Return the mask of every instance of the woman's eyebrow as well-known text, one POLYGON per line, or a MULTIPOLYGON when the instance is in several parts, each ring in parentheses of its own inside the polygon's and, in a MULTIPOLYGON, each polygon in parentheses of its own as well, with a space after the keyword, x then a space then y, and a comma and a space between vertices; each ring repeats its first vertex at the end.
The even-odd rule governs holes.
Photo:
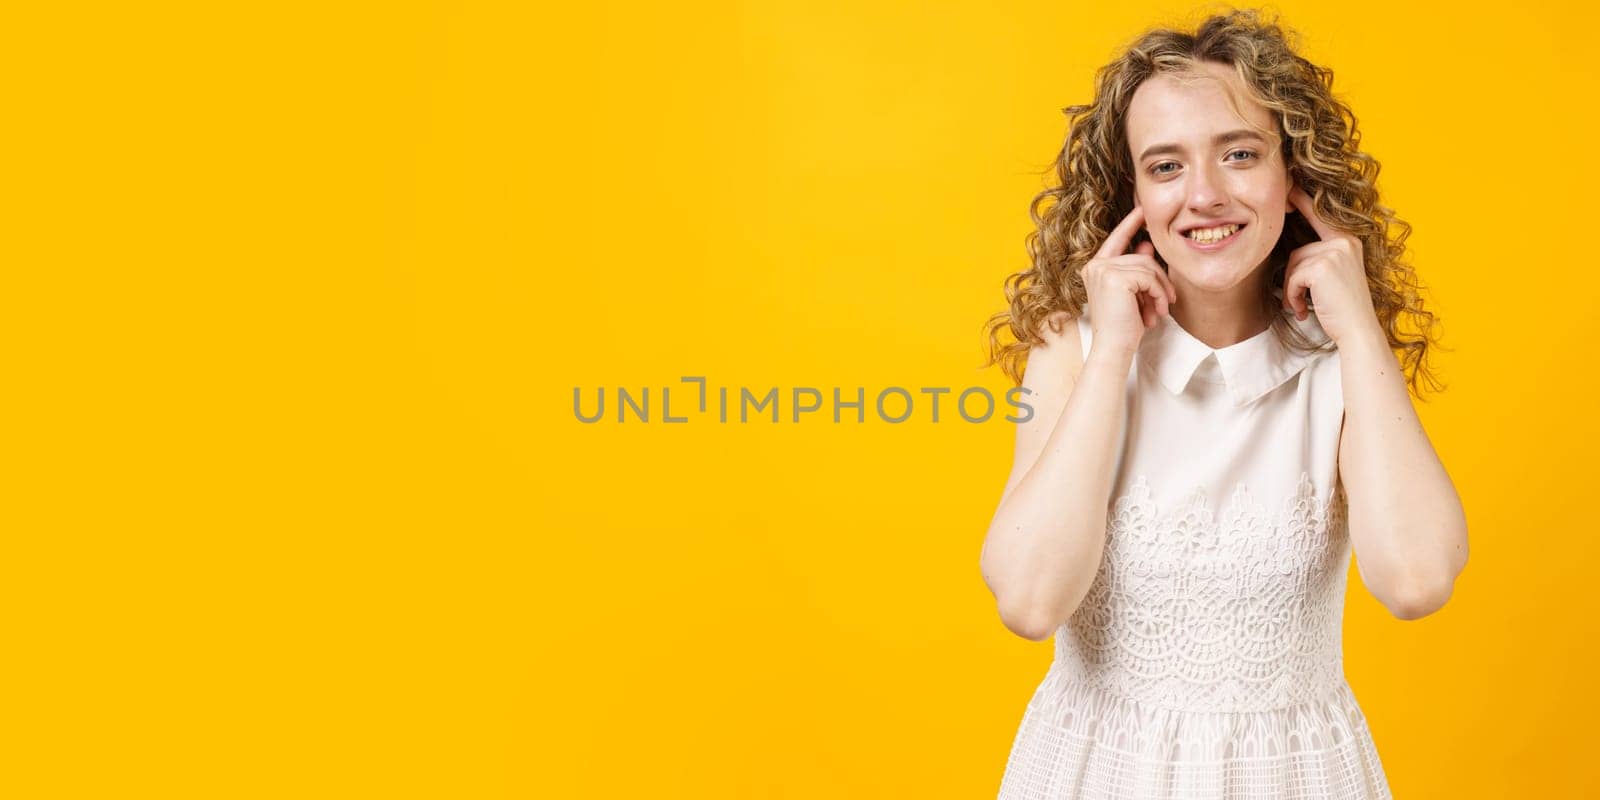
MULTIPOLYGON (((1251 130, 1241 129, 1218 134, 1212 140, 1213 147, 1244 139, 1253 139, 1265 145, 1266 141, 1259 133, 1251 130)), ((1179 154, 1183 152, 1182 146, 1174 143, 1162 143, 1150 146, 1138 157, 1141 161, 1153 155, 1164 154, 1179 154)))

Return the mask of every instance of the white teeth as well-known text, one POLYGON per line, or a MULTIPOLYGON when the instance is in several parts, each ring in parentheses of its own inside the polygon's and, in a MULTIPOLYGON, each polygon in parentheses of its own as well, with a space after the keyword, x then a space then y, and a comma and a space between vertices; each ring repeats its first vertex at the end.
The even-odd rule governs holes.
POLYGON ((1191 238, 1202 243, 1214 242, 1225 238, 1240 228, 1236 223, 1215 228, 1199 229, 1190 231, 1187 235, 1191 238))

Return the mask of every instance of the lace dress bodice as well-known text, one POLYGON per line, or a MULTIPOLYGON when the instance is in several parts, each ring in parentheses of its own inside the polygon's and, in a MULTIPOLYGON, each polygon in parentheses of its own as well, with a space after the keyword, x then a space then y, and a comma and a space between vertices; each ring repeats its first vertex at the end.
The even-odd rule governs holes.
MULTIPOLYGON (((1054 637, 1055 659, 1028 704, 1000 785, 1000 800, 1150 798, 1373 800, 1391 795, 1364 715, 1343 674, 1341 624, 1350 558, 1346 504, 1336 468, 1343 402, 1337 349, 1310 353, 1288 349, 1269 330, 1226 348, 1212 349, 1165 316, 1142 340, 1127 382, 1127 406, 1101 564, 1086 598, 1054 637)), ((1302 322, 1286 315, 1313 343, 1327 340, 1313 314, 1302 322)), ((1087 317, 1077 320, 1086 357, 1093 337, 1087 317)))

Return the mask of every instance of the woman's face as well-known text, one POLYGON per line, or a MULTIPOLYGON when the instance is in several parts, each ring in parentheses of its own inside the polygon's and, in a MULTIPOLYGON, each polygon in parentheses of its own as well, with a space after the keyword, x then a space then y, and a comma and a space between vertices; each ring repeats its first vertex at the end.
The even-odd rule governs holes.
POLYGON ((1292 185, 1282 159, 1276 119, 1270 111, 1253 100, 1231 67, 1204 61, 1204 73, 1217 79, 1183 82, 1162 74, 1140 84, 1132 99, 1125 123, 1135 172, 1135 203, 1143 208, 1146 227, 1182 297, 1184 287, 1223 292, 1253 278, 1272 252, 1284 227, 1292 185), (1272 132, 1272 140, 1263 140, 1230 106, 1222 84, 1232 86, 1242 110, 1256 128, 1272 132), (1226 228, 1199 240, 1186 235, 1191 231, 1229 225, 1243 226, 1230 234, 1226 228))

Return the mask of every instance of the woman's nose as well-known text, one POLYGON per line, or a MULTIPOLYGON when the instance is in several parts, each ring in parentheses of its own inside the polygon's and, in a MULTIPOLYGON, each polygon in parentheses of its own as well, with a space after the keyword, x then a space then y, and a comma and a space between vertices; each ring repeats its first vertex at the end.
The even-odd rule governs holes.
POLYGON ((1225 199, 1225 189, 1216 168, 1202 163, 1191 171, 1188 187, 1188 203, 1192 209, 1207 209, 1223 204, 1225 199))

